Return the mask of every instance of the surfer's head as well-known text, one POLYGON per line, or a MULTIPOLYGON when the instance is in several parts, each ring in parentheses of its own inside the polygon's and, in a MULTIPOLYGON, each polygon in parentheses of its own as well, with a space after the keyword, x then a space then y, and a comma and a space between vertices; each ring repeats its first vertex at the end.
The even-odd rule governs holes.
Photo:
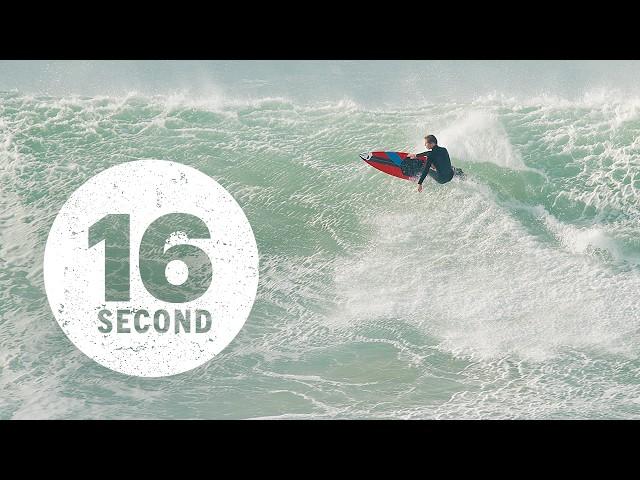
POLYGON ((424 137, 425 141, 425 146, 429 149, 433 149, 436 145, 437 147, 437 138, 433 135, 429 134, 424 137))

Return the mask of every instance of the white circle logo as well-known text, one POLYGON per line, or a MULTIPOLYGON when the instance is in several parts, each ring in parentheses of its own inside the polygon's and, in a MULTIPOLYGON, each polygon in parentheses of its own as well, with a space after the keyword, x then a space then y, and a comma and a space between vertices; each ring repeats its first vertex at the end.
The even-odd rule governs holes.
POLYGON ((170 161, 142 160, 114 166, 92 177, 72 194, 56 217, 48 237, 44 261, 45 286, 50 306, 58 323, 69 338, 80 350, 103 366, 125 374, 146 377, 170 376, 190 370, 205 363, 226 347, 240 331, 253 306, 258 285, 258 251, 251 227, 241 208, 227 191, 210 177, 191 167, 170 161))

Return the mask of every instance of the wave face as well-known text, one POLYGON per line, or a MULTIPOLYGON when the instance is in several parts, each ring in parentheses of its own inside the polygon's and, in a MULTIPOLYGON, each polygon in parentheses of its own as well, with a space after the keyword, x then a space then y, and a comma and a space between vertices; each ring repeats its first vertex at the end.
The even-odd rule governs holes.
POLYGON ((0 237, 0 418, 638 418, 640 331, 640 99, 624 81, 640 69, 638 62, 612 63, 620 75, 604 77, 594 62, 556 62, 530 81, 537 62, 494 63, 463 62, 411 64, 400 62, 167 62, 73 63, 1 62, 0 71, 0 237), (260 283, 254 308, 242 331, 226 350, 205 366, 174 377, 158 379, 130 378, 107 370, 83 355, 66 339, 48 307, 42 274, 44 247, 53 219, 70 194, 90 177, 114 164, 141 159, 174 160, 197 168, 217 180, 236 198, 251 223, 260 253, 260 283), (421 138, 427 131, 435 134, 469 178, 442 186, 427 181, 420 196, 412 185, 383 174, 360 161, 357 153, 370 150, 421 150, 421 138))

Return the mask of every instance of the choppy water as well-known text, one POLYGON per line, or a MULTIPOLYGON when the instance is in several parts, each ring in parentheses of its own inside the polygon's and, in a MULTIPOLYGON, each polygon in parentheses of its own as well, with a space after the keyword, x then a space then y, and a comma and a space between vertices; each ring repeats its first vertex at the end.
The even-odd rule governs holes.
POLYGON ((638 418, 640 414, 640 306, 636 298, 640 289, 640 100, 631 81, 640 71, 640 62, 0 62, 0 418, 638 418), (244 328, 226 350, 203 367, 173 377, 154 379, 127 377, 100 366, 78 351, 58 326, 47 304, 42 273, 44 247, 53 219, 70 194, 94 174, 122 162, 150 158, 179 161, 211 175, 233 195, 251 223, 260 253, 260 281, 256 302, 244 328), (441 186, 428 182, 419 196, 413 185, 384 175, 359 160, 358 152, 377 149, 421 151, 421 137, 429 130, 471 178, 441 186))

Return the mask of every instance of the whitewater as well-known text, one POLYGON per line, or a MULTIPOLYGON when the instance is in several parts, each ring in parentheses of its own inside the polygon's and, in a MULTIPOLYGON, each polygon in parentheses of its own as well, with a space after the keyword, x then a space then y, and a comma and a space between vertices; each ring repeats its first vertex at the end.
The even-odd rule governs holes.
POLYGON ((588 419, 640 417, 640 304, 640 93, 634 90, 640 62, 549 62, 223 61, 217 62, 0 62, 0 418, 215 418, 588 419), (224 351, 202 367, 173 377, 146 379, 118 374, 90 360, 69 341, 54 319, 44 291, 43 256, 49 228, 66 199, 89 178, 115 164, 144 159, 170 160, 192 166, 212 177, 233 195, 251 223, 260 255, 258 293, 251 313, 240 333, 224 351), (413 184, 387 176, 364 163, 357 154, 370 150, 423 151, 422 136, 433 132, 468 178, 443 185, 427 180, 420 195, 413 184))

